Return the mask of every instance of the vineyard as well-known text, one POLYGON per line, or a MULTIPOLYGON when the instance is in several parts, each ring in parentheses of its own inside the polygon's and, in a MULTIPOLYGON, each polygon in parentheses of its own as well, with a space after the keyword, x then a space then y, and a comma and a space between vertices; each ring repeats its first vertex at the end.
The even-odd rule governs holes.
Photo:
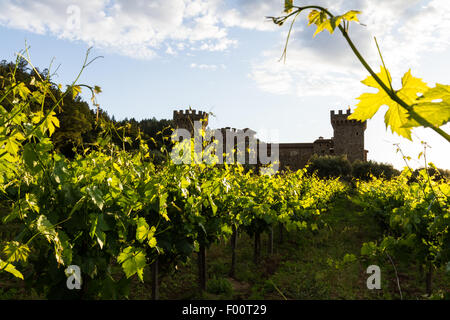
MULTIPOLYGON (((164 163, 154 163, 142 138, 132 141, 111 124, 98 119, 99 139, 70 160, 55 150, 51 135, 60 124, 54 110, 62 107, 66 96, 76 97, 82 88, 74 83, 63 91, 44 78, 34 78, 28 83, 16 79, 13 71, 0 81, 0 191, 1 195, 0 260, 0 297, 12 298, 65 299, 186 298, 181 292, 197 292, 187 298, 219 298, 228 291, 228 298, 238 282, 253 286, 240 298, 281 299, 353 298, 449 298, 450 284, 449 185, 447 179, 430 176, 426 170, 413 179, 411 170, 405 169, 399 177, 347 181, 321 178, 304 170, 271 175, 261 175, 240 165, 174 164, 164 146, 160 149, 166 156, 164 163), (383 273, 383 290, 367 290, 365 268, 372 264, 380 265, 383 273), (70 290, 67 285, 69 266, 78 266, 81 271, 81 289, 70 290), (124 145, 138 142, 138 150, 128 151, 124 145), (112 142, 113 136, 121 136, 122 146, 112 142), (186 285, 176 293, 177 281, 186 285), (340 280, 335 275, 345 278, 343 293, 340 280), (50 100, 53 106, 44 108, 50 100), (268 268, 274 270, 260 274, 268 268)), ((94 98, 99 89, 90 87, 94 98)))

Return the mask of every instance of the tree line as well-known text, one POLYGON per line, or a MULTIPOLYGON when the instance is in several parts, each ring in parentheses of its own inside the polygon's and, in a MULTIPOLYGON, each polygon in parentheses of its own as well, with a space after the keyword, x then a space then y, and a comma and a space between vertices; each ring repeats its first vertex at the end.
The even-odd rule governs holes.
MULTIPOLYGON (((115 129, 112 136, 112 141, 128 150, 133 150, 139 148, 138 135, 146 141, 154 160, 162 159, 160 148, 164 143, 169 148, 170 140, 163 137, 170 137, 174 121, 165 119, 158 120, 154 117, 140 120, 133 118, 120 120, 116 120, 114 116, 110 116, 107 111, 99 108, 97 117, 97 110, 91 109, 88 103, 79 95, 66 95, 63 100, 62 106, 55 110, 60 126, 56 127, 52 138, 55 149, 68 158, 74 158, 76 154, 96 143, 102 130, 101 125, 112 124, 115 129), (127 142, 123 141, 123 136, 127 136, 127 142)), ((42 79, 48 78, 52 85, 50 89, 56 99, 62 98, 61 85, 52 82, 48 69, 39 70, 38 68, 31 68, 25 60, 21 60, 17 63, 4 60, 0 62, 0 80, 7 78, 8 74, 15 72, 15 76, 18 82, 23 82, 33 92, 37 83, 34 79, 38 78, 38 73, 42 79)), ((33 112, 41 110, 47 112, 55 102, 47 96, 41 105, 35 101, 30 102, 30 108, 33 112)), ((6 99, 2 103, 3 107, 9 112, 13 109, 14 102, 6 99)))

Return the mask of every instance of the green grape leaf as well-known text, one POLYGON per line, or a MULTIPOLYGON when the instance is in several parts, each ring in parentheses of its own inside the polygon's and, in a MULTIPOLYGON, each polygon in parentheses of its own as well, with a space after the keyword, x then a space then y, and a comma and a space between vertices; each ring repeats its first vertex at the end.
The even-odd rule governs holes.
POLYGON ((72 257, 72 248, 69 242, 68 236, 62 231, 56 231, 55 228, 47 218, 46 216, 40 215, 36 222, 35 226, 40 233, 46 238, 49 243, 53 242, 55 251, 55 257, 58 263, 65 265, 70 264, 72 257))
POLYGON ((30 169, 33 171, 38 165, 38 158, 33 148, 33 145, 29 144, 26 144, 23 149, 23 154, 22 152, 23 157, 22 157, 26 165, 30 169))
POLYGON ((416 103, 419 97, 418 95, 419 93, 423 94, 425 92, 429 90, 429 88, 425 82, 418 78, 413 77, 411 74, 411 70, 408 70, 404 75, 402 79, 402 87, 397 93, 398 96, 409 105, 416 103))
POLYGON ((98 222, 98 215, 93 213, 92 213, 89 218, 90 218, 90 222, 89 220, 90 225, 91 225, 89 234, 91 238, 95 238, 94 237, 96 233, 96 230, 98 222))
POLYGON ((142 243, 143 241, 147 239, 147 237, 150 232, 149 226, 146 221, 145 218, 141 217, 142 218, 139 218, 137 222, 136 239, 142 243))
POLYGON ((155 237, 153 237, 149 239, 148 243, 151 248, 152 248, 156 247, 157 243, 157 241, 155 237))
POLYGON ((41 212, 40 211, 40 208, 38 204, 38 200, 36 195, 31 193, 26 193, 25 195, 25 199, 30 209, 37 213, 41 212))
POLYGON ((97 229, 95 233, 97 241, 101 249, 103 249, 103 247, 106 241, 106 234, 98 229, 97 229))
POLYGON ((60 125, 59 120, 56 116, 55 117, 56 113, 52 111, 47 117, 45 122, 47 127, 49 131, 49 136, 50 136, 54 133, 55 129, 55 127, 59 127, 60 125))
MULTIPOLYGON (((372 76, 370 76, 361 82, 368 86, 380 90, 376 93, 365 93, 358 97, 359 102, 355 111, 347 118, 362 121, 372 118, 382 105, 387 105, 389 108, 385 115, 385 121, 386 127, 390 126, 392 132, 411 140, 411 128, 405 127, 409 120, 409 114, 407 110, 391 99, 389 95, 385 92, 372 76)), ((414 104, 419 97, 418 94, 428 90, 428 86, 421 79, 413 77, 410 70, 402 77, 402 88, 395 93, 406 103, 410 105, 414 104)), ((390 87, 391 79, 389 71, 382 66, 380 71, 377 75, 386 87, 390 87)))
MULTIPOLYGON (((417 98, 417 103, 413 106, 413 110, 433 125, 438 127, 443 125, 450 121, 450 86, 437 83, 435 87, 431 88, 427 91, 418 99, 417 98)), ((412 119, 404 127, 416 127, 421 125, 416 121, 412 119)))
POLYGON ((18 143, 14 136, 11 136, 7 138, 5 147, 6 151, 12 155, 16 156, 19 150, 20 144, 19 141, 18 143))
POLYGON ((5 246, 4 244, 3 252, 8 259, 6 260, 10 262, 22 261, 26 262, 27 259, 30 252, 29 248, 26 244, 22 244, 16 241, 12 241, 10 242, 6 242, 5 246))
POLYGON ((101 93, 102 92, 101 87, 100 87, 96 85, 95 87, 94 85, 94 93, 97 94, 101 93))
POLYGON ((216 214, 217 212, 217 206, 214 202, 210 194, 208 196, 209 203, 213 212, 213 214, 216 214))
POLYGON ((375 255, 377 251, 377 247, 375 243, 373 242, 369 242, 367 243, 363 243, 363 245, 361 249, 361 255, 366 256, 371 255, 375 255))
POLYGON ((343 259, 343 263, 351 263, 357 261, 357 259, 355 255, 353 254, 345 254, 344 258, 343 259))
POLYGON ((25 84, 26 83, 20 82, 13 90, 14 94, 19 94, 20 97, 24 100, 26 100, 29 94, 31 94, 31 92, 25 84))
POLYGON ((146 265, 146 258, 145 253, 143 249, 139 249, 129 246, 120 253, 118 257, 118 261, 121 265, 128 279, 132 276, 137 273, 140 280, 143 282, 143 272, 146 265))
POLYGON ((72 89, 72 94, 74 100, 78 94, 82 92, 82 90, 80 86, 73 86, 72 89))
POLYGON ((333 30, 340 25, 341 21, 343 20, 359 22, 357 15, 363 13, 360 11, 352 10, 342 15, 337 16, 333 16, 330 20, 330 22, 332 30, 333 30))
POLYGON ((293 0, 285 0, 284 8, 284 12, 286 13, 290 13, 292 11, 293 5, 293 0))
POLYGON ((53 226, 47 218, 46 216, 42 215, 41 214, 37 220, 36 225, 37 230, 43 235, 45 236, 48 241, 49 242, 53 241, 57 235, 57 234, 53 226))
POLYGON ((334 30, 332 26, 331 21, 328 17, 326 13, 323 11, 312 10, 308 16, 308 25, 315 24, 317 27, 316 31, 313 36, 314 37, 319 33, 323 31, 323 30, 327 30, 332 34, 334 30))
POLYGON ((35 99, 38 104, 42 104, 43 103, 45 99, 45 95, 38 91, 33 91, 31 94, 34 99, 35 99))
POLYGON ((21 279, 24 280, 24 278, 21 272, 18 271, 15 267, 15 266, 10 263, 5 262, 0 259, 0 272, 3 271, 10 273, 16 277, 21 279))
POLYGON ((103 231, 110 231, 111 229, 111 227, 105 218, 105 214, 101 213, 98 218, 98 228, 103 231))
POLYGON ((104 219, 104 214, 102 213, 98 214, 96 213, 92 213, 89 217, 89 221, 90 225, 91 225, 89 234, 91 238, 97 237, 96 238, 97 242, 102 250, 104 248, 103 247, 106 241, 106 235, 105 231, 111 230, 107 224, 104 219))
POLYGON ((342 16, 335 16, 330 19, 330 23, 333 30, 340 24, 342 20, 342 16))
POLYGON ((72 246, 70 245, 68 236, 62 231, 59 231, 54 239, 55 255, 56 261, 57 259, 58 264, 68 265, 71 263, 72 259, 72 246))
POLYGON ((96 186, 91 187, 86 187, 86 191, 91 198, 95 205, 97 205, 100 210, 102 210, 104 205, 104 202, 103 197, 101 192, 96 186))
POLYGON ((170 221, 170 218, 168 217, 167 210, 167 203, 168 193, 163 193, 159 198, 159 211, 160 215, 162 215, 166 221, 170 221))
POLYGON ((357 15, 363 13, 360 11, 355 10, 351 10, 345 13, 345 14, 341 16, 342 18, 348 21, 354 21, 359 22, 357 15))
POLYGON ((308 18, 308 26, 312 24, 317 24, 320 20, 320 12, 317 10, 313 10, 309 13, 308 18))

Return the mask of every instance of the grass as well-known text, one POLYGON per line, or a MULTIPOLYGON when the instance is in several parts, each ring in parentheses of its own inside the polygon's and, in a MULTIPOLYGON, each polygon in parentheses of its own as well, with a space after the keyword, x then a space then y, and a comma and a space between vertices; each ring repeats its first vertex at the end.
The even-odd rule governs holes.
MULTIPOLYGON (((206 292, 200 292, 197 283, 197 261, 195 253, 184 263, 180 263, 172 273, 160 278, 160 299, 213 299, 251 300, 268 299, 274 300, 295 299, 401 299, 393 264, 387 258, 374 261, 356 261, 343 264, 337 269, 334 262, 339 261, 347 254, 351 253, 358 257, 362 243, 377 239, 381 231, 375 222, 360 213, 358 207, 348 199, 341 199, 322 216, 327 226, 315 231, 285 233, 283 243, 279 242, 278 228, 275 228, 274 244, 274 254, 268 254, 268 234, 262 234, 261 262, 256 266, 253 262, 253 240, 243 233, 238 235, 236 272, 234 278, 229 277, 231 262, 231 251, 229 243, 224 241, 212 245, 207 252, 207 268, 208 280, 206 292), (377 264, 381 269, 381 290, 367 290, 366 281, 370 275, 365 272, 369 264, 377 264)), ((425 299, 425 282, 417 266, 398 262, 394 260, 398 273, 403 299, 425 299)), ((40 298, 38 294, 26 292, 20 281, 13 279, 7 275, 0 274, 0 299, 33 299, 40 298)), ((150 268, 144 272, 146 282, 142 283, 133 278, 129 299, 151 299, 150 268)), ((442 269, 435 272, 433 279, 433 291, 437 299, 450 291, 450 275, 442 269)))
MULTIPOLYGON (((197 284, 197 272, 196 257, 192 256, 184 265, 179 266, 178 271, 161 279, 161 299, 275 299, 401 299, 393 266, 388 258, 375 261, 357 261, 346 263, 337 268, 328 261, 341 261, 345 255, 351 253, 358 257, 362 243, 376 240, 381 231, 372 219, 361 214, 356 206, 348 199, 342 199, 323 216, 328 226, 313 233, 309 231, 285 233, 283 243, 276 242, 280 235, 275 234, 275 246, 273 256, 267 253, 268 234, 262 235, 262 258, 259 265, 253 265, 253 241, 245 234, 240 234, 238 238, 236 271, 234 279, 228 276, 231 263, 231 252, 229 244, 224 242, 212 245, 207 254, 209 281, 219 281, 231 283, 232 289, 231 293, 219 294, 214 290, 209 290, 205 293, 200 293, 197 284), (367 267, 372 264, 379 265, 381 270, 381 290, 369 290, 366 284, 367 278, 371 275, 366 273, 367 267)), ((394 262, 397 269, 403 299, 425 299, 425 282, 416 266, 394 262)), ((434 291, 438 297, 440 293, 450 292, 450 275, 443 270, 436 270, 433 282, 434 291)))

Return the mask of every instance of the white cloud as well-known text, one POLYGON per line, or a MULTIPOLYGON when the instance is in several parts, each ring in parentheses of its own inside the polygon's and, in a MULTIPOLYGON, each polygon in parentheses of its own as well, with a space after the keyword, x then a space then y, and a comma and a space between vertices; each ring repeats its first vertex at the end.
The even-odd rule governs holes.
POLYGON ((229 47, 236 47, 237 45, 237 40, 228 39, 224 39, 224 40, 218 43, 219 42, 211 42, 213 41, 204 42, 199 48, 200 50, 215 51, 222 51, 228 48, 229 47))
POLYGON ((203 64, 191 63, 190 66, 192 68, 194 68, 202 70, 207 70, 214 71, 218 69, 218 68, 225 69, 226 69, 226 66, 223 64, 218 65, 212 64, 203 64))
POLYGON ((256 0, 242 0, 237 2, 236 7, 225 10, 221 16, 225 25, 229 27, 238 27, 247 29, 251 29, 263 31, 277 30, 279 28, 265 17, 268 16, 281 14, 283 6, 282 1, 278 0, 268 0, 264 1, 256 0))
MULTIPOLYGON (((359 81, 367 75, 339 33, 330 36, 325 32, 312 39, 315 27, 306 27, 306 13, 298 17, 289 46, 286 66, 278 61, 284 45, 288 24, 280 28, 268 20, 264 16, 282 14, 283 1, 279 0, 154 0, 150 1, 136 0, 28 0, 0 0, 0 25, 42 34, 51 34, 63 39, 82 41, 90 45, 135 58, 150 59, 160 54, 175 55, 181 52, 189 56, 198 51, 219 52, 236 48, 240 42, 229 35, 230 28, 279 32, 281 41, 273 49, 265 51, 253 60, 250 76, 262 90, 280 94, 314 95, 353 96, 360 90, 359 81), (76 10, 66 11, 75 4, 79 11, 79 28, 71 28, 70 23, 77 19, 76 10)), ((359 9, 364 11, 360 18, 368 27, 352 24, 350 35, 362 53, 377 71, 380 62, 373 39, 376 35, 386 62, 393 75, 398 78, 410 67, 415 68, 426 51, 448 49, 450 42, 450 8, 447 4, 448 0, 376 0, 317 0, 313 2, 325 6, 333 12, 342 13, 348 10, 359 9)))
POLYGON ((235 40, 228 38, 227 29, 218 17, 216 11, 221 2, 217 0, 155 0, 151 1, 131 0, 79 0, 75 6, 73 0, 44 0, 34 1, 0 0, 0 25, 41 34, 51 34, 63 39, 78 40, 94 46, 111 50, 124 55, 140 58, 152 58, 165 42, 174 42, 173 46, 167 48, 167 54, 174 54, 175 50, 187 47, 201 50, 218 51, 223 51, 236 44, 235 40))
POLYGON ((173 55, 185 49, 211 51, 222 51, 237 47, 238 41, 229 37, 228 28, 235 27, 257 30, 277 30, 276 26, 264 17, 268 15, 281 12, 282 5, 279 0, 270 0, 263 2, 256 0, 241 0, 233 1, 233 6, 226 0, 102 0, 0 0, 0 25, 41 34, 50 34, 62 39, 82 41, 91 46, 105 49, 136 58, 150 58, 162 53, 173 55), (166 50, 160 51, 163 46, 166 50))
POLYGON ((177 52, 173 50, 171 46, 168 46, 165 52, 170 55, 175 55, 176 53, 177 52))

